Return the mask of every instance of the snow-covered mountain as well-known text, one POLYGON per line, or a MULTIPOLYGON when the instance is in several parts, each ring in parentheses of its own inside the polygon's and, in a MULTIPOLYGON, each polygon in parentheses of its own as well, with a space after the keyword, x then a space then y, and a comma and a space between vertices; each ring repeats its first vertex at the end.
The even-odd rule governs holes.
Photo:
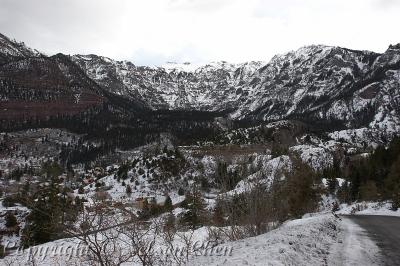
POLYGON ((117 61, 104 57, 93 55, 84 56, 80 55, 76 55, 71 58, 87 73, 87 75, 103 87, 118 95, 123 95, 129 98, 140 98, 149 105, 152 109, 180 109, 197 110, 218 111, 231 109, 235 109, 240 101, 247 95, 250 94, 251 86, 243 86, 249 83, 256 70, 265 64, 260 62, 251 62, 240 64, 230 64, 226 62, 219 62, 202 65, 192 65, 188 63, 183 64, 169 63, 161 67, 150 67, 136 66, 130 62, 126 61, 117 61))
POLYGON ((319 120, 330 123, 337 121, 347 127, 365 126, 374 121, 378 124, 381 118, 391 122, 398 122, 397 118, 399 114, 398 103, 399 90, 398 85, 399 80, 398 76, 400 63, 398 59, 400 52, 397 47, 391 47, 382 55, 370 52, 349 50, 337 47, 315 46, 301 48, 295 52, 291 52, 285 55, 274 57, 269 64, 258 71, 260 77, 256 85, 255 94, 250 96, 247 102, 234 113, 234 117, 241 117, 248 115, 263 120, 276 120, 284 118, 294 118, 314 120, 319 120))
POLYGON ((268 121, 292 118, 313 120, 325 122, 337 122, 344 127, 355 127, 371 125, 377 126, 384 125, 399 126, 399 87, 400 51, 399 46, 392 46, 383 54, 365 51, 358 51, 337 47, 318 45, 311 45, 283 55, 277 55, 269 63, 259 62, 251 62, 240 64, 232 64, 221 62, 198 66, 193 66, 188 63, 182 64, 168 64, 163 67, 154 68, 137 66, 127 61, 122 62, 103 57, 92 55, 86 56, 78 55, 71 57, 90 77, 104 88, 114 93, 131 98, 140 98, 154 109, 166 109, 226 111, 232 119, 246 119, 268 121))
MULTIPOLYGON (((60 54, 48 57, 0 34, 0 76, 2 84, 1 98, 4 104, 15 109, 20 105, 29 106, 31 100, 43 107, 44 102, 51 104, 58 100, 61 104, 55 104, 56 114, 63 115, 63 110, 56 109, 61 106, 70 114, 77 114, 92 106, 99 106, 103 102, 113 105, 101 108, 107 112, 117 113, 121 118, 131 117, 131 107, 135 106, 146 112, 170 110, 182 112, 191 111, 215 112, 232 120, 245 121, 253 125, 263 121, 296 120, 310 124, 326 126, 330 130, 366 128, 391 132, 400 132, 400 45, 391 46, 382 54, 366 51, 358 51, 337 47, 318 45, 307 46, 275 57, 269 62, 250 62, 239 64, 220 62, 200 65, 169 63, 161 67, 137 66, 127 61, 117 61, 97 55, 81 55, 67 56, 60 54)), ((35 114, 37 107, 24 111, 22 116, 30 116, 35 114)), ((51 115, 46 109, 43 114, 51 115)), ((9 112, 0 115, 8 117, 9 112)))
POLYGON ((14 40, 9 39, 8 37, 3 35, 0 32, 0 56, 3 57, 7 56, 24 57, 34 57, 39 56, 42 54, 36 50, 32 49, 28 47, 22 42, 20 43, 14 40))
MULTIPOLYGON (((269 250, 258 262, 263 266, 268 256, 276 256, 282 262, 293 261, 299 263, 310 258, 313 264, 336 260, 348 245, 344 237, 351 234, 350 227, 327 215, 289 222, 280 229, 261 235, 286 219, 303 216, 306 212, 317 211, 319 200, 322 211, 331 210, 336 199, 345 202, 361 199, 395 199, 396 191, 385 191, 395 183, 392 173, 397 174, 399 144, 393 136, 400 135, 400 45, 390 46, 384 54, 319 45, 308 46, 272 58, 270 62, 250 62, 239 64, 216 62, 201 65, 171 62, 159 67, 137 66, 127 61, 117 61, 97 55, 44 55, 0 34, 0 177, 0 189, 6 197, 1 198, 0 229, 8 235, 0 241, 0 246, 9 247, 7 241, 21 245, 31 228, 43 228, 42 220, 84 229, 88 218, 80 215, 81 209, 90 215, 100 214, 101 227, 87 230, 92 234, 112 231, 134 220, 151 224, 152 218, 168 218, 168 223, 186 228, 205 225, 200 221, 187 221, 204 211, 204 217, 224 231, 211 231, 204 227, 195 230, 193 235, 209 232, 216 241, 235 240, 247 236, 260 236, 233 243, 233 247, 249 255, 260 243, 269 250), (39 210, 51 210, 56 218, 38 215, 40 227, 32 226, 38 222, 27 213, 39 210), (15 214, 20 227, 9 228, 4 221, 8 212, 15 214), (105 204, 110 202, 111 212, 95 208, 97 203, 105 204), (67 215, 62 209, 77 209, 67 215), (190 214, 192 208, 199 208, 195 215, 190 214), (237 225, 239 233, 230 233, 237 225), (225 214, 218 214, 218 208, 224 209, 225 214), (103 223, 103 216, 113 221, 103 223)), ((192 265, 218 264, 221 257, 194 259, 192 265)), ((256 262, 234 254, 230 262, 239 261, 243 264, 256 262)), ((362 208, 357 206, 344 208, 344 214, 362 208)), ((55 240, 46 231, 47 236, 40 243, 55 240)), ((159 238, 157 227, 153 239, 159 238)))

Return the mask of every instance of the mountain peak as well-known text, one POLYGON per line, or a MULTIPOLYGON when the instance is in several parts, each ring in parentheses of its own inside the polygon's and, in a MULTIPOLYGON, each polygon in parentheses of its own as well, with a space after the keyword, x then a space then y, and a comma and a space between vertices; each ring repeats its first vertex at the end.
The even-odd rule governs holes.
POLYGON ((168 72, 168 73, 173 71, 184 72, 193 72, 203 65, 199 64, 198 64, 187 62, 181 63, 170 61, 169 61, 157 68, 161 68, 168 72))
POLYGON ((394 45, 390 45, 388 49, 389 50, 400 50, 400 43, 394 45))
POLYGON ((26 46, 25 43, 21 42, 17 42, 16 40, 12 40, 8 37, 0 33, 0 54, 8 56, 27 57, 34 57, 39 56, 42 54, 41 53, 26 46))

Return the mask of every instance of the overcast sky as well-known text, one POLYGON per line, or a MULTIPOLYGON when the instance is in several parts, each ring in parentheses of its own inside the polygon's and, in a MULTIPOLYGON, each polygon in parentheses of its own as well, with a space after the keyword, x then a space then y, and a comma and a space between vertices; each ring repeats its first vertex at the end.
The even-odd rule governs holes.
POLYGON ((399 26, 400 22, 400 0, 165 0, 0 0, 0 32, 10 37, 24 42, 30 46, 48 54, 60 52, 68 54, 98 54, 121 60, 129 60, 138 65, 158 65, 168 61, 184 62, 189 61, 198 63, 223 60, 234 62, 242 62, 252 60, 268 61, 273 55, 293 50, 305 45, 314 44, 336 45, 354 49, 362 49, 382 52, 391 44, 400 42, 399 26))

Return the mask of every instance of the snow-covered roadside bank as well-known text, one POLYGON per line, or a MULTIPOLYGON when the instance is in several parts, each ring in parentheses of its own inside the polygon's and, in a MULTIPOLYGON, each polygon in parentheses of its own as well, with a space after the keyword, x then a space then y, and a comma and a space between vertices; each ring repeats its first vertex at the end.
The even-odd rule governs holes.
MULTIPOLYGON (((347 265, 379 265, 380 259, 379 249, 363 229, 346 217, 337 218, 331 214, 316 214, 313 216, 287 222, 277 229, 265 234, 232 242, 227 242, 220 245, 230 247, 231 252, 227 255, 221 255, 206 253, 192 256, 186 265, 305 265, 332 265, 336 266, 347 265)), ((73 239, 63 239, 38 246, 35 258, 40 265, 87 265, 82 262, 86 250, 73 239), (53 247, 64 247, 58 256, 52 251, 53 247), (81 256, 76 257, 76 252, 81 252, 81 256), (50 252, 50 256, 45 256, 46 251, 50 252)), ((22 265, 29 261, 29 252, 8 258, 4 261, 0 260, 0 265, 6 261, 10 265, 22 265)), ((206 241, 207 229, 203 227, 194 232, 195 240, 206 241)), ((140 265, 139 261, 133 265, 140 265)))
POLYGON ((359 226, 348 218, 343 217, 341 223, 340 221, 341 232, 339 235, 338 241, 332 246, 332 252, 327 262, 327 265, 333 265, 337 266, 348 265, 382 265, 378 246, 369 238, 366 231, 359 226))
POLYGON ((307 218, 295 220, 286 223, 279 228, 263 235, 229 243, 233 249, 232 256, 226 257, 206 256, 208 257, 197 257, 190 261, 190 265, 379 265, 379 249, 367 236, 365 232, 357 225, 346 218, 338 219, 331 215, 326 214, 307 218))
POLYGON ((351 214, 356 215, 372 215, 395 216, 399 216, 400 218, 400 208, 396 211, 391 210, 391 208, 392 204, 388 202, 359 202, 361 203, 356 203, 349 205, 345 204, 341 204, 339 208, 341 209, 335 213, 342 215, 347 215, 351 214))

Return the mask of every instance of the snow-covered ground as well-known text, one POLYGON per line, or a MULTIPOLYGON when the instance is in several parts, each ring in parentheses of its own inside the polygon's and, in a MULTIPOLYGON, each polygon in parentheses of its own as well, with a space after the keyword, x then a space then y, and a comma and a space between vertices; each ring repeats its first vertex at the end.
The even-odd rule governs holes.
POLYGON ((253 165, 258 165, 260 169, 259 170, 240 181, 238 183, 234 189, 226 193, 229 196, 242 194, 243 193, 249 191, 254 187, 263 184, 269 187, 272 183, 275 178, 280 178, 281 180, 285 178, 284 173, 292 168, 292 162, 289 156, 284 155, 271 159, 271 155, 257 155, 254 161, 253 165))
POLYGON ((382 265, 382 261, 379 248, 369 237, 366 231, 349 219, 343 218, 340 224, 341 233, 339 235, 338 242, 332 245, 331 253, 327 261, 327 265, 382 265))
MULTIPOLYGON (((212 255, 203 253, 191 256, 188 265, 309 265, 380 265, 379 247, 369 238, 364 230, 350 220, 345 218, 340 219, 330 214, 316 214, 304 218, 287 222, 280 227, 265 234, 236 241, 223 243, 220 247, 229 247, 231 251, 227 253, 216 253, 212 255)), ((39 251, 36 256, 41 265, 53 265, 54 261, 60 265, 69 265, 82 262, 76 255, 83 250, 74 239, 66 239, 44 244, 36 247, 39 251), (57 247, 64 247, 64 253, 57 254, 53 249, 57 247), (46 250, 52 256, 42 256, 46 250), (67 251, 73 254, 68 257, 67 251)), ((27 261, 28 254, 26 252, 8 259, 16 265, 27 261)), ((194 231, 195 240, 201 239, 206 240, 208 230, 204 227, 194 231)), ((0 260, 0 266, 4 262, 0 260)), ((213 249, 218 250, 218 246, 213 249)))
POLYGON ((361 215, 374 215, 395 216, 399 216, 400 218, 400 209, 396 210, 398 211, 391 210, 391 203, 387 202, 359 202, 361 203, 356 203, 349 205, 345 204, 341 204, 340 206, 340 210, 335 213, 344 215, 348 214, 361 215))
POLYGON ((292 221, 288 222, 279 228, 268 233, 262 235, 233 242, 231 244, 233 251, 231 256, 209 256, 197 257, 190 261, 190 265, 299 265, 374 265, 379 264, 379 249, 367 236, 365 232, 359 226, 347 219, 340 220, 331 215, 320 215, 316 216, 292 221))

